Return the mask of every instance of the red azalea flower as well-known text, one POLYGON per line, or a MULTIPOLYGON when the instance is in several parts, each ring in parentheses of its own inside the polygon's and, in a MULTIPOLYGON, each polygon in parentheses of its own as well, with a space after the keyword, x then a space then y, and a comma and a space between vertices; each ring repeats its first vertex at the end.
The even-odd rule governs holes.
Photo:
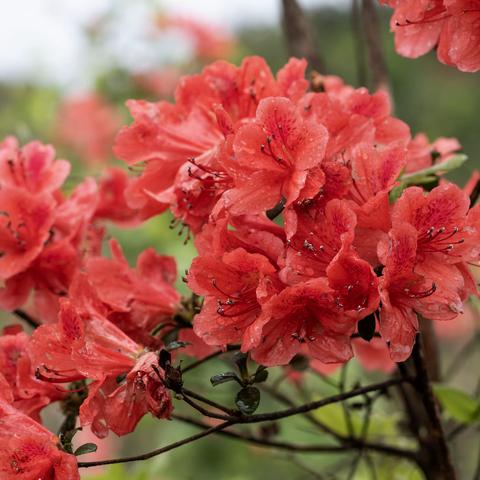
POLYGON ((279 72, 276 81, 264 60, 259 57, 247 57, 239 68, 220 60, 206 67, 201 74, 183 78, 176 92, 176 106, 161 101, 157 104, 129 101, 128 105, 135 121, 131 127, 124 127, 118 135, 114 149, 116 155, 130 164, 146 162, 145 169, 126 191, 128 202, 131 207, 141 209, 143 218, 163 211, 171 204, 185 214, 185 208, 191 209, 190 215, 202 218, 204 213, 195 214, 194 209, 196 205, 202 210, 209 195, 216 190, 219 194, 228 186, 224 168, 219 169, 215 161, 216 155, 228 136, 246 120, 254 117, 260 100, 269 96, 286 95, 296 99, 301 95, 308 85, 304 78, 306 62, 293 59, 279 72), (201 183, 193 181, 197 177, 201 183), (200 197, 200 201, 193 201, 200 197))
MULTIPOLYGON (((392 373, 396 365, 390 358, 388 347, 384 340, 378 337, 373 337, 370 341, 366 341, 360 338, 356 338, 352 339, 352 344, 355 357, 359 364, 367 371, 382 372, 387 374, 392 373)), ((331 363, 327 364, 315 359, 310 362, 311 368, 323 375, 330 375, 336 371, 344 364, 340 363, 331 363)))
POLYGON ((281 273, 282 278, 288 284, 315 277, 325 276, 327 267, 342 248, 350 246, 353 241, 356 224, 356 216, 346 201, 334 199, 327 203, 325 207, 319 206, 315 203, 308 205, 299 204, 287 210, 285 216, 285 228, 287 232, 294 232, 287 245, 285 266, 281 273))
POLYGON ((96 183, 88 178, 74 189, 70 197, 63 199, 58 192, 55 202, 52 196, 45 197, 38 195, 32 198, 25 190, 12 190, 8 187, 0 188, 0 198, 4 195, 9 196, 4 203, 6 207, 6 215, 0 217, 0 222, 5 221, 4 227, 9 233, 2 238, 7 252, 0 260, 0 264, 6 262, 0 276, 15 273, 8 278, 0 292, 0 301, 3 308, 10 310, 20 307, 27 301, 30 291, 34 289, 34 315, 43 321, 55 321, 58 310, 58 298, 66 294, 74 274, 82 262, 84 254, 98 249, 103 231, 95 228, 91 223, 98 201, 96 183), (8 203, 17 201, 10 214, 8 203), (31 241, 35 247, 34 251, 26 249, 31 241), (32 219, 23 218, 31 209, 32 219), (16 247, 16 251, 9 254, 7 248, 16 247), (41 200, 45 203, 38 205, 41 200))
POLYGON ((114 108, 98 95, 91 93, 65 99, 61 105, 58 113, 57 126, 60 141, 73 149, 83 161, 89 164, 105 163, 111 155, 111 146, 120 124, 120 118, 114 108))
POLYGON ((188 284, 195 293, 206 297, 201 311, 194 319, 194 332, 209 345, 224 345, 244 341, 247 327, 255 321, 261 312, 261 305, 277 290, 279 282, 275 277, 276 269, 264 255, 248 253, 241 247, 224 254, 221 258, 210 255, 195 258, 188 273, 188 284))
POLYGON ((328 284, 327 278, 318 278, 286 288, 262 306, 262 314, 247 330, 242 348, 245 352, 251 350, 252 358, 260 364, 268 366, 287 364, 302 348, 305 343, 310 356, 326 363, 345 362, 353 356, 350 341, 350 336, 355 330, 356 321, 344 315, 342 308, 336 300, 336 293, 328 284))
MULTIPOLYGON (((158 325, 170 319, 179 308, 180 296, 173 285, 177 276, 175 260, 171 257, 159 255, 151 248, 144 251, 138 256, 136 269, 131 268, 123 255, 120 245, 115 240, 111 240, 110 245, 113 256, 111 260, 98 256, 89 258, 85 264, 85 275, 79 279, 79 283, 87 282, 90 288, 89 296, 94 296, 101 305, 102 313, 122 330, 134 339, 145 345, 154 347, 158 345, 159 340, 151 336, 150 332, 158 325)), ((80 295, 79 288, 86 288, 77 283, 71 293, 72 299, 80 295)))
POLYGON ((97 314, 82 314, 80 310, 68 300, 63 300, 58 325, 42 325, 33 333, 29 348, 32 363, 37 369, 37 377, 47 382, 62 383, 83 379, 91 379, 88 389, 88 397, 82 404, 80 411, 80 420, 82 425, 91 424, 92 431, 101 438, 107 435, 109 430, 119 435, 130 433, 144 414, 149 412, 158 417, 164 418, 169 416, 172 409, 169 395, 163 383, 161 367, 153 368, 159 363, 155 354, 146 352, 142 346, 136 343, 109 321, 97 314))
POLYGON ((29 336, 20 329, 20 331, 11 333, 5 332, 0 337, 0 371, 8 384, 12 394, 12 402, 15 407, 22 412, 40 422, 39 411, 52 402, 64 398, 64 393, 52 385, 40 381, 35 378, 34 371, 31 367, 31 362, 27 352, 27 347, 29 340, 29 336))
POLYGON ((131 180, 126 171, 120 168, 111 167, 106 170, 98 182, 98 205, 95 211, 95 218, 102 220, 109 220, 120 226, 133 227, 140 223, 139 212, 135 209, 130 208, 127 204, 125 197, 125 192, 131 183, 131 180))
POLYGON ((302 344, 306 344, 311 356, 327 363, 347 361, 351 356, 350 335, 354 332, 357 321, 375 311, 379 303, 377 279, 369 264, 360 258, 349 248, 341 250, 326 269, 327 278, 317 278, 286 288, 262 305, 262 315, 248 328, 242 348, 245 352, 252 349, 252 358, 265 365, 286 364, 300 351, 302 344))
POLYGON ((0 189, 0 279, 6 280, 27 269, 43 250, 45 242, 49 239, 54 220, 54 200, 47 194, 32 194, 25 190, 16 187, 4 185, 0 189))
POLYGON ((236 187, 225 194, 227 208, 234 214, 258 213, 273 208, 284 196, 287 206, 299 198, 300 193, 305 186, 309 170, 320 165, 323 159, 328 138, 328 133, 322 125, 305 122, 298 113, 295 104, 286 98, 271 98, 260 101, 255 121, 240 128, 235 137, 234 150, 238 167, 232 174, 236 187))
POLYGON ((383 0, 382 3, 386 3, 395 9, 391 22, 391 28, 395 35, 395 46, 398 53, 407 57, 416 58, 426 53, 437 46, 438 59, 447 65, 456 66, 459 70, 467 72, 474 72, 480 69, 480 45, 478 41, 478 35, 480 31, 480 0, 399 0, 387 1, 383 0))
POLYGON ((393 187, 406 163, 406 150, 401 146, 394 144, 382 149, 369 144, 360 144, 352 149, 352 155, 351 164, 353 185, 350 192, 350 196, 358 221, 359 227, 366 229, 388 231, 391 224, 388 194, 393 187))
POLYGON ((0 145, 0 185, 8 185, 23 188, 31 193, 53 193, 61 187, 70 171, 70 163, 65 160, 55 160, 55 149, 50 145, 45 145, 37 141, 31 142, 20 148, 16 137, 7 137, 0 145))
POLYGON ((470 202, 469 198, 460 188, 453 184, 445 183, 435 188, 426 196, 420 187, 411 187, 405 190, 395 205, 392 212, 392 222, 394 226, 406 222, 412 225, 417 232, 419 263, 426 261, 430 258, 439 263, 453 264, 474 259, 478 250, 477 244, 480 232, 473 219, 474 211, 469 212, 470 202))
POLYGON ((397 142, 402 145, 406 145, 410 139, 410 131, 408 126, 403 122, 391 116, 391 102, 387 93, 381 91, 371 95, 366 88, 355 89, 350 86, 344 84, 342 80, 336 77, 322 77, 322 82, 325 92, 307 94, 300 100, 303 116, 313 122, 322 124, 328 129, 329 139, 325 156, 329 158, 348 152, 350 148, 360 143, 388 144, 397 142))
POLYGON ((77 464, 76 457, 60 450, 58 447, 59 441, 57 437, 31 418, 25 415, 16 409, 0 396, 0 477, 5 480, 21 480, 40 479, 63 480, 80 480, 77 464))
POLYGON ((203 228, 202 232, 195 237, 195 244, 200 256, 213 255, 222 256, 225 252, 229 252, 238 248, 242 248, 250 253, 258 253, 268 258, 273 265, 277 265, 279 258, 283 253, 285 246, 285 234, 283 228, 268 219, 264 216, 246 215, 247 216, 231 217, 224 216, 211 221, 203 228))
POLYGON ((462 300, 461 295, 464 284, 464 279, 460 271, 455 267, 447 264, 445 269, 441 265, 427 264, 423 270, 417 262, 418 251, 420 244, 417 231, 413 226, 407 223, 395 225, 389 234, 390 242, 388 249, 380 255, 384 262, 385 268, 379 284, 381 301, 380 330, 383 338, 389 342, 392 360, 399 362, 407 359, 412 350, 418 328, 417 313, 429 319, 442 320, 449 320, 455 318, 462 309, 462 300))

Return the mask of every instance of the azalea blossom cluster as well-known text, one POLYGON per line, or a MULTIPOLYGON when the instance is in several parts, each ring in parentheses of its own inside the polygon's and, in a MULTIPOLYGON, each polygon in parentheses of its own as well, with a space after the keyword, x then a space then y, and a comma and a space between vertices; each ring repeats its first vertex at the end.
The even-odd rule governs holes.
POLYGON ((120 435, 131 432, 141 417, 148 411, 158 417, 168 417, 172 407, 169 393, 163 384, 163 372, 154 353, 162 343, 160 339, 151 334, 153 327, 172 317, 179 307, 180 296, 172 285, 176 277, 176 265, 172 258, 159 255, 151 248, 141 252, 135 269, 129 266, 117 241, 111 240, 112 259, 100 256, 106 220, 122 225, 134 225, 137 221, 137 212, 126 205, 122 194, 129 183, 128 175, 121 169, 108 169, 98 182, 88 177, 67 196, 59 190, 71 170, 68 161, 55 159, 55 149, 34 141, 22 147, 11 136, 0 145, 0 280, 0 304, 3 309, 11 311, 21 308, 42 323, 30 336, 18 325, 6 327, 0 337, 0 478, 49 478, 70 479, 79 478, 75 458, 57 437, 40 425, 40 411, 52 402, 68 400, 77 395, 81 426, 90 425, 96 436, 103 437, 111 430, 120 435), (77 387, 65 388, 71 382, 77 387))
POLYGON ((34 141, 22 147, 11 137, 0 144, 0 307, 41 323, 30 336, 17 326, 7 327, 0 338, 0 472, 3 478, 79 478, 71 447, 41 426, 39 412, 52 402, 76 399, 80 424, 102 439, 111 431, 118 435, 130 433, 147 412, 158 418, 169 418, 172 410, 168 368, 158 357, 171 339, 178 340, 183 353, 200 358, 235 344, 262 366, 288 365, 298 355, 307 356, 317 370, 348 361, 355 353, 365 366, 386 370, 409 357, 418 329, 418 315, 430 320, 453 320, 462 312, 464 302, 478 291, 469 267, 480 262, 480 206, 471 205, 472 182, 463 190, 440 177, 429 192, 408 182, 453 160, 460 146, 455 139, 440 139, 432 143, 422 134, 412 139, 407 125, 392 115, 388 94, 350 87, 336 77, 317 77, 312 87, 305 77, 306 61, 293 58, 274 76, 263 59, 248 56, 239 67, 218 60, 198 74, 182 78, 173 102, 128 101, 133 123, 120 129, 113 151, 139 173, 133 177, 118 169, 110 169, 97 181, 89 177, 65 195, 70 163, 56 159, 53 148, 34 141), (117 240, 110 239, 110 257, 102 256, 106 220, 128 228, 169 209, 175 215, 173 225, 193 236, 198 253, 184 279, 195 295, 182 299, 174 286, 177 276, 175 260, 149 248, 138 256, 135 268, 129 265, 117 240))
POLYGON ((463 72, 475 72, 480 70, 480 0, 380 0, 380 4, 385 4, 395 9, 394 13, 391 19, 391 29, 395 34, 395 45, 397 53, 410 58, 416 58, 436 48, 438 59, 446 65, 454 66, 463 72))
POLYGON ((323 77, 319 92, 309 92, 304 75, 306 62, 293 59, 274 77, 262 58, 249 57, 238 67, 219 61, 205 68, 201 74, 183 78, 176 92, 176 103, 133 101, 127 102, 135 122, 119 132, 114 151, 130 165, 144 165, 142 172, 126 191, 127 202, 145 218, 170 208, 177 219, 193 233, 199 254, 188 272, 187 283, 195 293, 205 298, 201 312, 194 318, 194 332, 209 345, 216 346, 239 343, 261 365, 286 364, 301 351, 325 363, 344 362, 352 357, 352 338, 360 321, 374 322, 394 361, 404 361, 410 354, 418 328, 417 315, 433 320, 453 320, 463 309, 463 302, 477 290, 468 263, 478 262, 479 207, 471 208, 468 194, 446 180, 428 193, 415 186, 405 188, 397 200, 391 193, 403 172, 413 172, 448 160, 459 147, 454 139, 440 139, 431 145, 423 135, 411 139, 408 126, 391 115, 388 94, 349 87, 336 77, 323 77), (281 212, 281 222, 271 220, 281 212))

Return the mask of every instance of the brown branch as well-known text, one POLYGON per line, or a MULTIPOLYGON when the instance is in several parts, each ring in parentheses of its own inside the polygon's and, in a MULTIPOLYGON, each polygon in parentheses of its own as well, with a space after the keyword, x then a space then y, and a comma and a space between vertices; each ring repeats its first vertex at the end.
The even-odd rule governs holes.
POLYGON ((388 70, 382 46, 381 30, 376 7, 374 0, 362 0, 362 15, 365 37, 368 48, 370 69, 372 76, 372 83, 375 90, 380 89, 391 92, 388 70))
MULTIPOLYGON (((224 422, 216 426, 208 428, 200 433, 144 454, 134 456, 90 462, 78 462, 78 468, 85 468, 102 465, 130 462, 140 460, 145 460, 172 450, 216 432, 222 431, 228 427, 237 424, 257 423, 285 418, 301 413, 308 412, 324 406, 375 391, 380 391, 411 379, 393 379, 387 381, 355 389, 351 391, 329 397, 318 401, 276 412, 248 416, 230 417, 217 416, 199 406, 185 395, 184 400, 202 413, 215 418, 226 418, 224 422)), ((415 453, 390 446, 364 443, 354 438, 351 444, 338 446, 298 446, 308 452, 313 448, 317 451, 328 451, 333 452, 351 449, 371 448, 383 453, 398 456, 416 461, 415 453)), ((283 442, 275 442, 277 447, 283 442)))
POLYGON ((23 320, 29 325, 33 328, 35 329, 41 325, 41 323, 40 322, 36 320, 24 311, 20 309, 15 309, 12 313, 16 315, 18 317, 23 320))
POLYGON ((408 378, 396 379, 392 379, 382 382, 354 389, 350 391, 334 395, 317 401, 275 412, 253 415, 240 418, 240 423, 255 423, 282 419, 295 415, 312 411, 327 405, 340 402, 354 397, 381 390, 385 390, 392 386, 411 381, 411 379, 407 377, 408 378))
POLYGON ((416 371, 416 378, 414 385, 422 403, 426 416, 419 419, 428 434, 420 435, 421 449, 421 466, 428 480, 454 480, 457 478, 453 467, 438 408, 433 392, 424 354, 422 337, 419 335, 413 350, 411 361, 416 371))
POLYGON ((313 33, 311 25, 297 0, 282 0, 283 12, 283 27, 289 54, 296 57, 307 59, 310 68, 325 74, 325 65, 323 60, 317 50, 315 45, 313 33))
POLYGON ((78 468, 87 468, 96 466, 131 462, 141 460, 146 460, 193 442, 218 431, 221 431, 233 424, 229 421, 225 421, 220 424, 189 437, 144 454, 134 456, 90 462, 78 462, 78 468))
POLYGON ((354 389, 350 391, 338 394, 316 401, 307 403, 300 406, 291 407, 287 409, 274 412, 260 414, 232 416, 216 414, 205 409, 191 400, 187 395, 183 395, 183 400, 204 415, 214 418, 243 424, 252 423, 258 423, 266 421, 271 421, 290 417, 299 414, 307 413, 327 405, 340 402, 354 397, 381 390, 385 390, 390 387, 413 380, 407 377, 405 378, 397 378, 359 388, 354 389))

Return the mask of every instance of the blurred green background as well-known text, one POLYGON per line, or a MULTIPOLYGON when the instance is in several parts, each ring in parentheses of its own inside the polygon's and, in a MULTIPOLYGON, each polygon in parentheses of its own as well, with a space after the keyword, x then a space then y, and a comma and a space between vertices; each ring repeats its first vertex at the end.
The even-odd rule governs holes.
MULTIPOLYGON (((480 167, 480 74, 463 74, 440 64, 433 53, 414 61, 399 57, 393 50, 393 38, 388 31, 389 10, 383 8, 381 15, 383 42, 395 97, 395 114, 410 125, 413 133, 425 132, 432 141, 438 136, 457 137, 469 158, 466 168, 451 175, 456 181, 465 182, 470 172, 480 167)), ((100 480, 139 479, 146 480, 244 480, 330 478, 347 478, 348 467, 355 453, 295 456, 282 452, 273 452, 220 437, 208 438, 147 462, 109 468, 99 473, 81 472, 100 480)), ((67 187, 75 185, 86 174, 98 176, 104 165, 86 165, 78 154, 65 144, 57 142, 58 110, 66 94, 64 89, 50 85, 39 85, 33 77, 28 81, 3 82, 0 86, 0 136, 16 135, 22 143, 35 139, 56 144, 59 156, 71 160, 75 166, 67 187)), ((308 12, 314 27, 316 42, 326 61, 327 73, 341 76, 349 83, 360 87, 360 77, 356 55, 359 40, 353 33, 349 9, 324 8, 308 12)), ((118 238, 132 262, 143 249, 153 245, 159 252, 176 256, 180 274, 189 266, 194 250, 191 242, 185 246, 176 231, 169 230, 169 214, 164 214, 133 230, 110 227, 109 234, 118 238)), ((284 65, 288 57, 280 27, 258 23, 245 26, 235 32, 235 45, 228 59, 238 64, 245 55, 263 55, 274 71, 284 65)), ((194 428, 175 422, 157 422, 145 417, 138 430, 126 439, 116 440, 110 446, 104 441, 107 456, 141 453, 196 432, 194 428)), ((121 115, 124 124, 130 121, 123 102, 130 98, 156 99, 156 95, 138 85, 129 71, 120 65, 113 65, 110 69, 94 75, 93 89, 121 115)), ((375 462, 377 478, 418 480, 423 477, 408 464, 384 457, 364 458, 354 479, 373 479, 371 461, 375 462)), ((381 400, 376 404, 369 435, 371 440, 385 440, 401 446, 408 446, 408 442, 398 435, 398 415, 389 403, 381 400)), ((227 403, 232 401, 234 390, 229 384, 211 389, 209 382, 210 375, 232 368, 219 360, 197 371, 188 386, 194 390, 207 391, 227 403)), ((295 442, 328 443, 328 437, 316 432, 303 419, 294 419, 281 425, 282 438, 295 442)), ((477 441, 472 449, 462 447, 479 436, 468 432, 453 446, 459 457, 460 479, 473 470, 476 459, 477 441)), ((305 395, 315 398, 332 392, 332 388, 317 378, 307 377, 309 395, 288 382, 284 390, 298 399, 305 395)), ((347 426, 340 405, 317 412, 320 417, 340 433, 347 433, 347 426)), ((348 376, 349 384, 383 378, 379 375, 367 374, 353 361, 348 376)), ((205 59, 187 58, 177 65, 185 73, 199 71, 205 59)), ((442 346, 447 362, 466 340, 461 338, 448 341, 442 346)), ((472 390, 472 378, 465 372, 455 378, 455 383, 468 391, 472 390)), ((86 35, 91 43, 90 54, 95 58, 99 24, 86 35)), ((264 393, 261 406, 264 411, 279 407, 264 393)), ((471 365, 476 365, 480 359, 477 351, 471 358, 471 365)), ((59 420, 54 411, 50 412, 52 425, 59 420)), ((112 157, 109 164, 122 165, 112 157)), ((258 427, 248 427, 250 431, 258 432, 258 427)), ((361 424, 361 413, 354 421, 361 424)), ((4 320, 9 324, 13 320, 4 316, 4 320)), ((186 288, 179 281, 179 288, 186 288)))

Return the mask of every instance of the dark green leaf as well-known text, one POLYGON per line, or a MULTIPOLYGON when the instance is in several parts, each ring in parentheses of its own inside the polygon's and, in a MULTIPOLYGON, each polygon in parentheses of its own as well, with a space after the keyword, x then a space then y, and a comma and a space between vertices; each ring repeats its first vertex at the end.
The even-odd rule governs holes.
POLYGON ((159 364, 161 368, 165 370, 167 366, 171 364, 171 354, 167 350, 163 349, 159 351, 159 364))
POLYGON ((235 403, 241 412, 248 415, 253 414, 256 410, 260 402, 260 392, 257 388, 252 386, 248 386, 239 391, 236 397, 235 403))
POLYGON ((233 357, 233 359, 239 370, 241 375, 242 379, 246 381, 248 378, 248 370, 247 366, 248 354, 241 352, 237 352, 233 357))
POLYGON ((310 362, 307 356, 299 354, 297 354, 291 360, 289 365, 296 371, 304 371, 308 369, 309 368, 309 364, 310 362))
POLYGON ((266 381, 268 377, 268 370, 266 370, 266 368, 262 366, 260 366, 257 370, 254 375, 254 382, 256 383, 260 383, 266 381))
POLYGON ((75 450, 74 455, 77 456, 95 452, 97 451, 97 445, 93 443, 87 443, 80 446, 75 450))
POLYGON ((210 378, 210 381, 213 386, 216 386, 220 384, 232 381, 236 381, 240 384, 242 383, 235 372, 226 372, 224 373, 215 375, 210 378))

